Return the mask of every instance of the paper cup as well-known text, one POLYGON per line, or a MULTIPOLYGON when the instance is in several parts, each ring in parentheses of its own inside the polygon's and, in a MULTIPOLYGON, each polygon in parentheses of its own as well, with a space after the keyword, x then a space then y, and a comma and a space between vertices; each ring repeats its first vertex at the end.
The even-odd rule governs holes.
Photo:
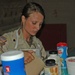
POLYGON ((69 75, 75 75, 75 57, 68 57, 66 60, 68 72, 69 75))
POLYGON ((66 58, 67 67, 68 66, 74 66, 75 64, 75 57, 70 57, 66 58))

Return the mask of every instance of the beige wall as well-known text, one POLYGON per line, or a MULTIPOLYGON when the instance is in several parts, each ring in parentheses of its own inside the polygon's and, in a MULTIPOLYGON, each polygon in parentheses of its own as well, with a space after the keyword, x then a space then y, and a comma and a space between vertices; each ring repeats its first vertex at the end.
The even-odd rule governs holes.
POLYGON ((63 23, 67 24, 67 39, 69 47, 75 47, 75 0, 27 0, 29 1, 33 1, 38 3, 42 5, 45 11, 46 17, 46 21, 45 19, 46 23, 63 23))
POLYGON ((19 26, 20 24, 20 20, 21 12, 23 8, 26 3, 26 1, 24 0, 19 1, 17 0, 0 0, 0 35, 3 34, 3 33, 15 28, 19 26))
MULTIPOLYGON (((67 24, 67 39, 69 47, 75 47, 75 0, 27 0, 28 2, 33 1, 38 3, 42 5, 45 11, 46 17, 45 21, 48 25, 49 22, 49 24, 56 23, 62 23, 67 24)), ((18 19, 20 14, 19 12, 18 17, 15 13, 20 11, 22 7, 26 2, 26 0, 20 0, 22 1, 16 0, 0 0, 0 32, 2 30, 1 25, 3 28, 2 22, 6 28, 6 24, 10 26, 11 27, 10 25, 11 24, 13 23, 16 25, 18 25, 14 22, 19 22, 17 21, 18 19), (10 24, 8 22, 9 20, 10 22, 10 24), (13 18, 17 17, 16 18, 16 19, 13 18), (3 1, 3 5, 2 3, 3 1), (5 14, 6 13, 8 14, 5 14)))

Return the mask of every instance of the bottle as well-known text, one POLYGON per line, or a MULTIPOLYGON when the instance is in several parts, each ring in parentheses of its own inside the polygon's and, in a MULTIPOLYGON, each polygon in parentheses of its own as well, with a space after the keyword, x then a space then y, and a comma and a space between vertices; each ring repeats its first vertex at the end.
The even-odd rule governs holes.
POLYGON ((58 65, 56 64, 54 59, 47 59, 45 62, 46 67, 45 65, 44 69, 44 73, 46 74, 43 75, 58 75, 58 65))
POLYGON ((67 48, 67 43, 63 42, 61 42, 57 43, 58 56, 59 55, 60 56, 61 68, 61 75, 68 75, 67 70, 66 59, 68 55, 67 56, 67 52, 68 46, 67 48))
POLYGON ((58 75, 61 75, 61 68, 60 57, 58 55, 57 49, 56 51, 49 51, 49 57, 46 59, 54 59, 56 64, 58 65, 58 73, 59 71, 58 75))

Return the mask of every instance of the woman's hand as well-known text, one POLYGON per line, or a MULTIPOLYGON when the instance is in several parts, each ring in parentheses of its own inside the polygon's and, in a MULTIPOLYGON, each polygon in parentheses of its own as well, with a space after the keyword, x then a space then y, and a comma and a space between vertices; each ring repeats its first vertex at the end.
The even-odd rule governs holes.
POLYGON ((33 59, 34 61, 34 56, 32 55, 33 51, 22 51, 24 52, 24 56, 25 60, 24 59, 25 64, 26 64, 32 61, 33 59))
POLYGON ((0 46, 3 46, 5 44, 6 40, 6 38, 2 36, 0 36, 0 46))
POLYGON ((5 52, 3 50, 3 46, 5 43, 6 42, 6 38, 2 36, 0 36, 0 48, 1 52, 5 52))

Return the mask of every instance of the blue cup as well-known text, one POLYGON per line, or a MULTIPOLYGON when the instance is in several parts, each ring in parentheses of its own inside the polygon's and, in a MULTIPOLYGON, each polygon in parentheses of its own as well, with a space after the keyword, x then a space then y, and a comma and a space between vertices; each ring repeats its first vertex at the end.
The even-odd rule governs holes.
POLYGON ((24 67, 24 55, 22 51, 10 51, 6 52, 2 54, 1 53, 1 58, 2 64, 4 75, 26 75, 26 73, 24 67))

